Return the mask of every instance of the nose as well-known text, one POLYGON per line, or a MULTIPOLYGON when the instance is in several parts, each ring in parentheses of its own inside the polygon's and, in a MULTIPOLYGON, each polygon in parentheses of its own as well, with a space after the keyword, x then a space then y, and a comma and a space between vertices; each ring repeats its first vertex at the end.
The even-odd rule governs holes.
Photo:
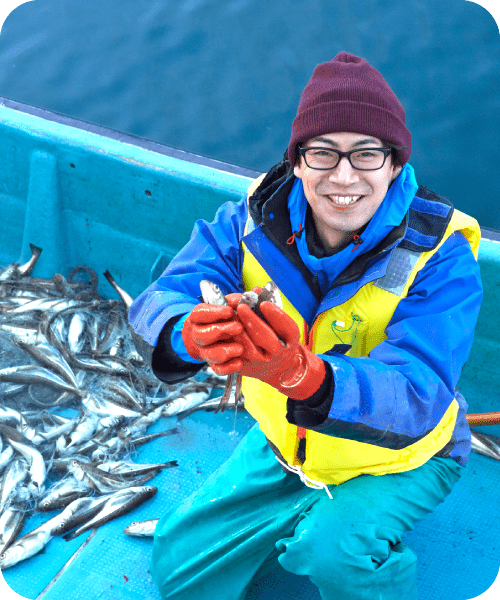
POLYGON ((348 185, 359 181, 359 172, 353 168, 346 156, 343 156, 340 160, 336 167, 330 171, 329 176, 329 180, 333 182, 343 183, 341 184, 348 185))

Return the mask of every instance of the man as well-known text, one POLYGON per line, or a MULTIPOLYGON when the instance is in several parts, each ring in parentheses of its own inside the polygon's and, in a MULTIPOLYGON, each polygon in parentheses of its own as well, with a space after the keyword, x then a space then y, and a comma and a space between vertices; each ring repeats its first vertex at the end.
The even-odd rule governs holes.
POLYGON ((476 221, 452 207, 448 200, 418 185, 409 162, 411 140, 402 106, 380 73, 360 58, 341 51, 332 61, 317 66, 301 97, 286 157, 250 186, 247 201, 222 205, 213 223, 197 222, 191 239, 156 282, 137 299, 131 310, 131 323, 154 346, 153 369, 161 380, 173 382, 194 374, 207 362, 220 374, 242 373, 245 406, 258 422, 242 441, 231 458, 185 503, 159 521, 154 541, 152 572, 163 598, 243 599, 250 582, 279 567, 311 579, 324 600, 416 599, 416 556, 402 541, 404 534, 442 502, 460 476, 470 453, 470 435, 465 415, 467 405, 455 388, 471 346, 482 294, 477 257, 480 232, 476 221), (269 302, 260 304, 265 321, 239 301, 244 290, 259 290, 271 280, 279 287, 284 310, 269 302), (203 278, 215 282, 228 297, 229 306, 199 304, 199 283, 203 278))

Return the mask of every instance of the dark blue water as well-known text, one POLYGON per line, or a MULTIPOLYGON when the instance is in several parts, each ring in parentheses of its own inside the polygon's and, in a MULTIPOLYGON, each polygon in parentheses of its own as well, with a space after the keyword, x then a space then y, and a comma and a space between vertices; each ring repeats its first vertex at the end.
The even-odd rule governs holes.
POLYGON ((500 95, 500 36, 494 19, 484 8, 465 0, 36 0, 20 6, 7 18, 0 36, 0 95, 211 157, 265 171, 278 161, 287 146, 299 96, 317 63, 327 61, 343 50, 362 56, 381 71, 404 105, 413 139, 412 163, 419 183, 449 197, 458 208, 476 217, 482 226, 500 229, 500 95))

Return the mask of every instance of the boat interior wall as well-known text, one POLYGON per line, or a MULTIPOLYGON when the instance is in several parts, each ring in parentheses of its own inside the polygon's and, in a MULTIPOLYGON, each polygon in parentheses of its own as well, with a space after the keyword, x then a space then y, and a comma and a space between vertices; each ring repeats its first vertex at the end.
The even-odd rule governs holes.
MULTIPOLYGON (((139 294, 187 241, 197 218, 212 220, 216 210, 223 202, 242 198, 251 180, 250 176, 224 170, 224 164, 209 160, 193 162, 153 151, 135 143, 133 136, 124 136, 119 140, 103 135, 104 127, 98 133, 77 127, 79 121, 73 121, 73 125, 55 122, 0 105, 0 200, 2 208, 0 223, 0 265, 28 260, 30 253, 29 243, 43 248, 42 257, 31 274, 36 277, 52 277, 55 271, 67 276, 73 267, 82 264, 92 268, 100 275, 107 268, 119 283, 133 296, 139 294)), ((105 286, 103 293, 113 295, 105 286)))
MULTIPOLYGON (((229 200, 236 201, 244 196, 252 175, 250 170, 170 149, 157 144, 33 108, 28 112, 21 110, 23 105, 0 100, 0 209, 0 265, 28 261, 31 242, 44 250, 32 273, 36 277, 52 277, 57 271, 67 276, 73 267, 83 264, 95 270, 101 283, 100 292, 109 297, 115 297, 115 292, 101 276, 107 268, 119 284, 134 297, 162 273, 171 259, 188 240, 196 220, 202 218, 210 221, 221 204, 229 200)), ((470 407, 469 412, 484 412, 500 410, 500 371, 497 366, 500 334, 498 307, 500 303, 500 234, 486 230, 478 250, 485 291, 473 348, 458 385, 470 407)), ((480 428, 483 432, 500 436, 500 425, 480 428)))
MULTIPOLYGON (((468 413, 500 411, 500 371, 498 367, 500 351, 500 241, 482 238, 479 249, 479 260, 484 291, 483 300, 475 333, 474 343, 468 360, 463 370, 458 386, 469 405, 468 413)), ((500 424, 475 428, 479 432, 500 437, 500 424)))

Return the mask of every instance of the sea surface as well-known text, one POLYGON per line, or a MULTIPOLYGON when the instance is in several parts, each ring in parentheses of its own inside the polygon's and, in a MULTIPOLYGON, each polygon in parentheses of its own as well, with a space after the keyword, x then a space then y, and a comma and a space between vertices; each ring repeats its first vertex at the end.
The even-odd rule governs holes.
POLYGON ((330 60, 340 51, 348 51, 366 59, 382 73, 405 107, 413 148, 410 163, 415 167, 418 183, 450 198, 456 207, 476 217, 483 227, 500 229, 500 35, 493 17, 480 5, 464 0, 34 0, 17 7, 5 21, 0 36, 0 96, 68 115, 210 157, 264 171, 280 160, 286 148, 300 95, 316 64, 330 60))

